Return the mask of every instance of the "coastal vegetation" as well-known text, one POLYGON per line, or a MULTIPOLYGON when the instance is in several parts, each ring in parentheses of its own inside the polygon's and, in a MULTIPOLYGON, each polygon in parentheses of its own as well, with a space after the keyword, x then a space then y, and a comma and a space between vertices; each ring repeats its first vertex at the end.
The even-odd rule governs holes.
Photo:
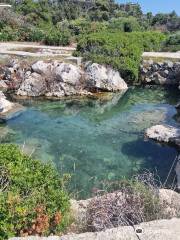
POLYGON ((3 240, 13 236, 22 236, 38 234, 43 235, 59 233, 68 225, 69 198, 64 185, 68 178, 68 176, 60 176, 53 166, 52 164, 44 164, 37 160, 33 160, 30 156, 25 155, 17 146, 8 144, 0 144, 0 239, 3 240))
MULTIPOLYGON (((113 0, 60 0, 56 1, 40 0, 23 0, 15 1, 11 0, 12 9, 0 9, 0 41, 37 42, 41 44, 56 46, 72 46, 73 48, 53 48, 37 45, 36 49, 40 56, 45 50, 48 58, 30 62, 29 59, 9 59, 8 63, 0 65, 0 115, 2 122, 0 126, 0 240, 8 239, 15 236, 40 235, 38 236, 60 235, 71 230, 73 219, 71 213, 72 203, 70 199, 73 195, 75 200, 94 196, 86 206, 87 213, 86 218, 88 230, 93 231, 100 231, 119 226, 133 226, 142 222, 158 219, 179 216, 179 203, 177 211, 165 212, 166 206, 160 199, 160 181, 156 182, 154 175, 150 171, 157 171, 165 183, 162 187, 169 187, 177 181, 177 189, 180 185, 179 172, 175 174, 174 167, 178 159, 174 157, 179 153, 176 149, 144 140, 145 130, 155 124, 168 124, 175 113, 175 105, 179 99, 179 85, 180 67, 179 60, 169 61, 142 60, 142 52, 157 51, 171 51, 175 52, 180 50, 180 18, 175 11, 168 14, 161 14, 143 13, 139 4, 118 4, 113 0), (50 59, 48 54, 54 57, 56 53, 59 49, 59 54, 69 56, 66 60, 50 59), (26 106, 20 112, 13 100, 26 106), (62 49, 74 49, 73 56, 62 49), (143 174, 144 169, 149 169, 148 174, 143 174), (24 153, 34 149, 30 155, 24 153), (157 89, 156 84, 165 87, 157 89), (66 185, 71 178, 70 186, 66 185), (81 99, 75 96, 82 95, 81 99), (109 186, 103 189, 108 182, 109 186)), ((179 151, 179 132, 178 128, 168 128, 169 138, 165 143, 169 144, 171 140, 177 141, 176 146, 179 151)), ((167 137, 166 127, 162 135, 167 137)))
POLYGON ((161 47, 163 42, 166 38, 163 33, 155 32, 141 32, 123 33, 119 31, 105 31, 98 33, 94 33, 87 35, 83 35, 79 41, 77 47, 76 55, 83 56, 87 60, 89 60, 93 62, 102 63, 107 65, 111 65, 114 69, 116 69, 121 73, 122 77, 128 81, 132 84, 138 81, 139 72, 139 68, 141 60, 141 56, 144 51, 158 51, 161 47))

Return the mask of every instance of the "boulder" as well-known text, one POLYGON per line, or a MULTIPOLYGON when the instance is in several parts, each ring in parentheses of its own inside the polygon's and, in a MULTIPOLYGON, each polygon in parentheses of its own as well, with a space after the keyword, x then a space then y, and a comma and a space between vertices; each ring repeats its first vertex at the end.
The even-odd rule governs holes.
POLYGON ((156 125, 147 129, 145 133, 145 136, 151 139, 157 140, 157 141, 161 142, 172 143, 177 144, 178 141, 176 140, 180 139, 180 129, 167 125, 156 125))
POLYGON ((159 192, 159 198, 161 203, 165 206, 164 209, 164 215, 168 217, 166 218, 171 218, 179 216, 180 212, 180 194, 172 190, 168 189, 160 189, 159 192))
POLYGON ((5 95, 0 91, 0 113, 4 113, 9 111, 13 106, 13 103, 12 103, 6 99, 5 95))
POLYGON ((33 71, 39 74, 45 74, 43 75, 48 74, 50 73, 48 72, 51 72, 53 67, 51 63, 43 61, 38 61, 34 63, 31 67, 33 71))
POLYGON ((95 63, 91 64, 91 63, 85 67, 85 71, 86 87, 89 89, 108 91, 117 91, 127 89, 128 87, 124 80, 121 77, 118 71, 116 71, 109 67, 106 67, 102 65, 95 63))
POLYGON ((30 96, 35 97, 44 95, 46 91, 46 82, 45 80, 40 74, 36 73, 32 73, 24 80, 20 86, 20 87, 17 92, 17 95, 24 96, 30 96))
POLYGON ((69 84, 73 86, 79 86, 82 77, 82 73, 81 70, 77 66, 70 64, 66 63, 62 63, 54 69, 55 80, 56 79, 58 81, 69 84))
POLYGON ((65 63, 61 63, 60 65, 55 67, 53 71, 52 78, 53 79, 49 79, 48 84, 48 91, 46 94, 46 96, 50 97, 51 96, 60 97, 64 96, 77 95, 85 94, 85 91, 83 91, 83 85, 82 78, 83 74, 81 70, 76 66, 71 64, 65 63))

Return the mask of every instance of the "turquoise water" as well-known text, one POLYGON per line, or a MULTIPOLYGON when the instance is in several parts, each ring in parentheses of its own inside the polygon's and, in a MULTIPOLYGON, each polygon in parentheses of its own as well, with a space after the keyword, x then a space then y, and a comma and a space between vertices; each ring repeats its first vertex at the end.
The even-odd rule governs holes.
MULTIPOLYGON (((170 147, 165 146, 144 139, 144 130, 149 127, 155 124, 168 122, 174 125, 178 125, 172 117, 176 112, 175 108, 169 104, 175 104, 178 100, 178 94, 171 90, 143 88, 134 88, 127 91, 124 95, 120 93, 108 94, 102 96, 98 98, 84 98, 53 101, 47 100, 30 100, 18 101, 22 104, 27 107, 26 111, 18 117, 7 122, 6 124, 0 125, 0 130, 1 142, 10 142, 19 144, 23 147, 24 151, 46 162, 51 160, 61 173, 69 173, 73 176, 70 183, 70 190, 77 196, 83 198, 90 197, 95 188, 101 189, 105 182, 118 180, 124 177, 128 178, 147 169, 157 173, 163 182, 166 177, 172 163, 177 153, 175 149, 170 147)), ((173 172, 172 179, 175 173, 173 172)))

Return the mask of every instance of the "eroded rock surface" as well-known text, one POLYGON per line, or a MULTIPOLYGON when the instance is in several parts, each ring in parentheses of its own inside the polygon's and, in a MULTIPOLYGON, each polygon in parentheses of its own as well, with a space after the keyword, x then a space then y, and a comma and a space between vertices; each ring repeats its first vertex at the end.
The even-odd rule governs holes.
POLYGON ((39 96, 56 97, 61 97, 73 95, 84 95, 91 94, 91 91, 116 91, 123 90, 127 89, 127 85, 123 79, 120 76, 119 72, 112 69, 95 63, 93 64, 88 64, 84 69, 79 66, 59 61, 38 61, 34 63, 30 66, 23 62, 19 62, 16 60, 12 60, 9 64, 0 68, 0 87, 10 89, 14 89, 18 95, 23 96, 31 96, 35 97, 39 96))
POLYGON ((24 109, 24 107, 19 104, 15 103, 13 103, 7 100, 5 95, 4 95, 1 90, 0 93, 0 122, 5 121, 16 116, 21 113, 24 109))
MULTIPOLYGON (((180 139, 180 129, 167 125, 156 125, 151 127, 146 130, 145 134, 148 138, 156 140, 160 142, 172 143, 176 144, 178 143, 178 139, 180 139)), ((178 145, 179 147, 179 144, 178 145)))
POLYGON ((86 80, 87 88, 91 89, 95 89, 109 91, 114 91, 123 90, 128 88, 126 83, 125 82, 121 77, 118 71, 113 70, 112 68, 106 67, 102 65, 96 63, 90 64, 87 64, 85 71, 86 76, 86 80))

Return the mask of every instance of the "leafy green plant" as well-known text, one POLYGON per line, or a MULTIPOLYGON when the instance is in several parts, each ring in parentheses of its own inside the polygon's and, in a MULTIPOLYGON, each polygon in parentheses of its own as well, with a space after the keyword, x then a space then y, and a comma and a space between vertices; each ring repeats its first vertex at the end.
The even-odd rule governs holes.
POLYGON ((64 229, 67 225, 69 220, 68 221, 69 200, 67 192, 64 188, 64 184, 67 177, 62 178, 51 164, 44 164, 37 160, 34 160, 30 157, 22 153, 17 146, 8 144, 1 144, 0 147, 0 239, 3 240, 13 236, 21 236, 37 234, 41 235, 45 235, 53 233, 58 233, 64 229))
POLYGON ((166 41, 165 42, 162 50, 165 51, 171 51, 175 52, 176 51, 180 51, 180 32, 177 32, 177 33, 169 35, 166 41))
POLYGON ((120 71, 121 75, 125 78, 125 80, 131 83, 134 83, 138 81, 139 68, 143 51, 156 51, 160 49, 162 43, 165 38, 164 34, 157 32, 139 32, 125 33, 116 30, 112 31, 103 31, 96 33, 89 34, 81 37, 78 42, 77 49, 75 55, 83 56, 86 60, 90 60, 102 64, 107 64, 120 71))
POLYGON ((46 35, 44 40, 45 44, 50 45, 68 45, 70 42, 70 33, 66 31, 62 32, 56 29, 51 29, 46 35))

